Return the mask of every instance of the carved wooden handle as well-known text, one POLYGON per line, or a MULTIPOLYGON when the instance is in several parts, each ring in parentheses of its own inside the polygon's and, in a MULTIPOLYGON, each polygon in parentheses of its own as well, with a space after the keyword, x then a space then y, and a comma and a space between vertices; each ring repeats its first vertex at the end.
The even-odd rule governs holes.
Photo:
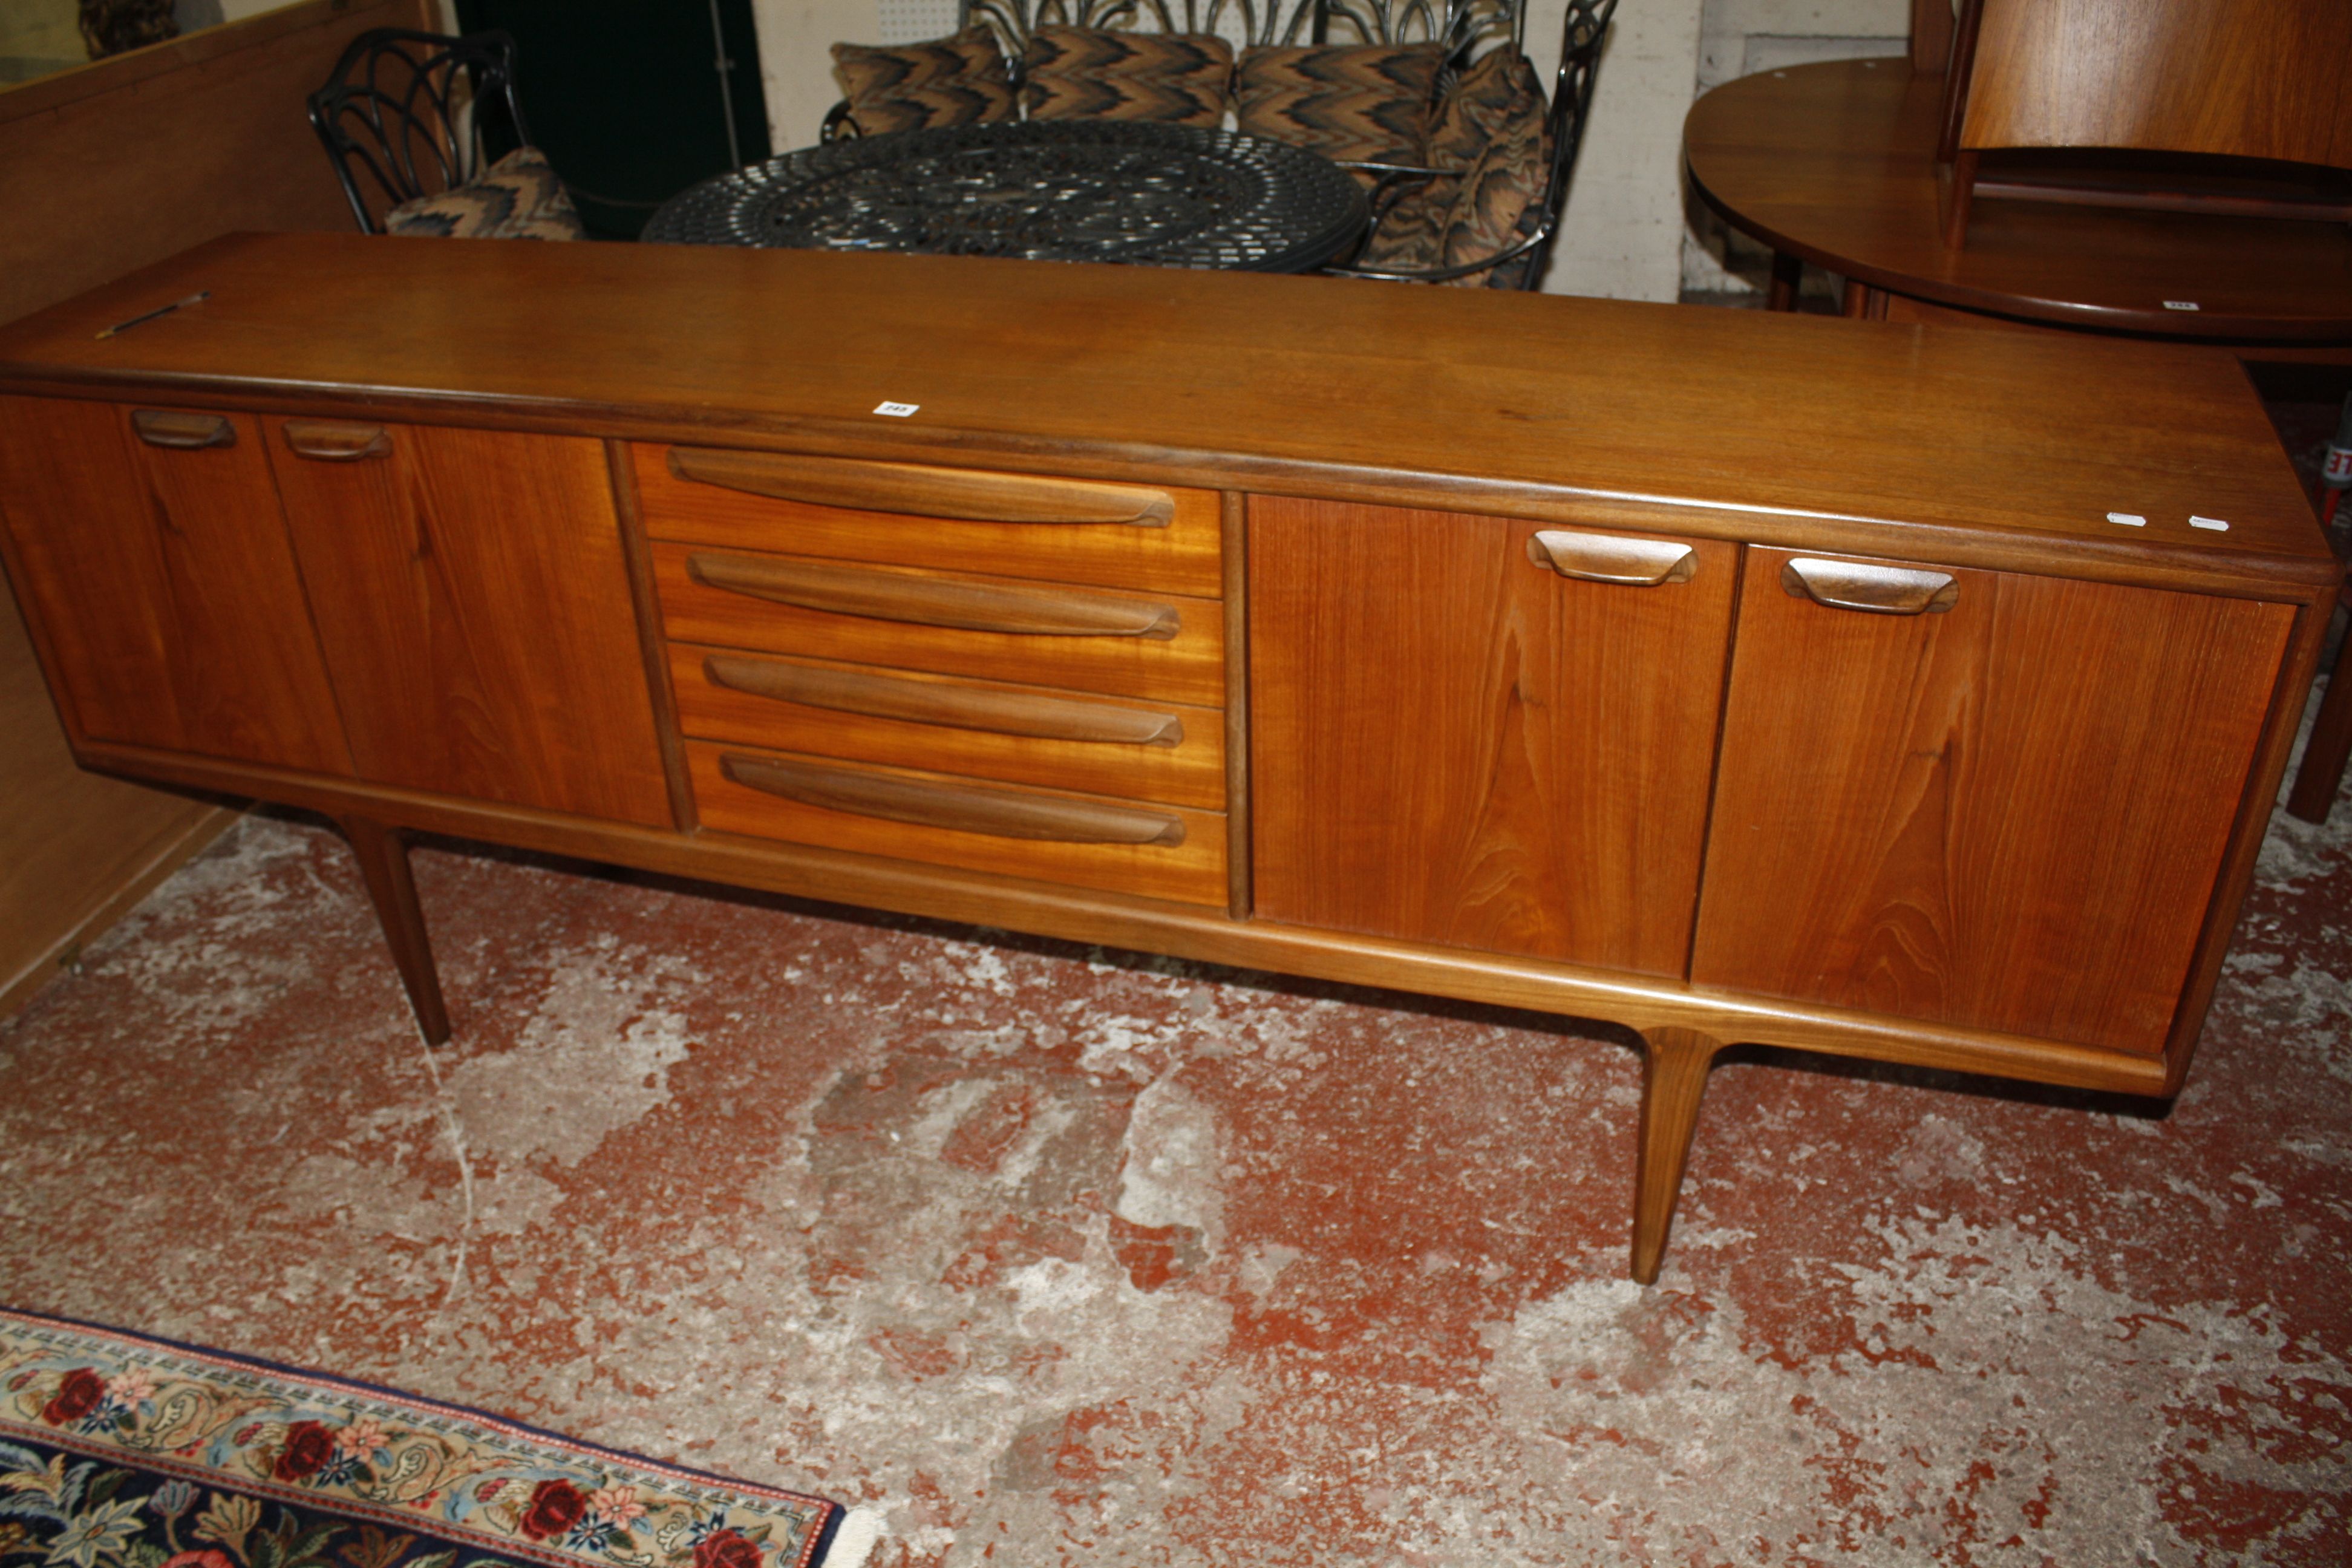
POLYGON ((715 685, 760 697, 850 713, 1007 734, 1076 742, 1171 747, 1181 743, 1184 730, 1178 715, 1033 693, 971 688, 715 654, 704 659, 704 675, 715 685))
POLYGON ((929 578, 843 566, 697 552, 688 558, 688 574, 694 581, 719 590, 820 611, 930 626, 1034 636, 1135 637, 1171 640, 1181 629, 1181 616, 1175 606, 1060 589, 1031 589, 929 578))
POLYGON ((1785 592, 1831 608, 1903 616, 1948 612, 1958 603, 1958 584, 1949 574, 1889 565, 1801 557, 1787 562, 1780 577, 1785 592))
POLYGON ((1174 499, 1163 491, 1119 485, 879 462, 679 447, 669 449, 668 466, 681 479, 805 503, 965 521, 1054 524, 1123 524, 1165 528, 1173 517, 1174 499))
POLYGON ((285 438, 290 449, 299 456, 315 460, 346 462, 389 456, 394 448, 388 433, 383 426, 315 420, 289 419, 283 426, 285 438))
POLYGON ((1696 571, 1696 555, 1693 546, 1678 542, 1548 530, 1530 535, 1527 544, 1528 559, 1567 578, 1605 584, 1644 586, 1689 581, 1696 571))
POLYGON ((156 447, 178 449, 234 447, 237 438, 234 423, 225 416, 177 411, 139 409, 131 415, 134 431, 143 442, 156 447))
POLYGON ((854 815, 1011 838, 1089 844, 1181 845, 1186 834, 1181 819, 1161 812, 992 788, 930 783, 804 763, 728 754, 719 761, 723 775, 739 784, 803 804, 854 815))

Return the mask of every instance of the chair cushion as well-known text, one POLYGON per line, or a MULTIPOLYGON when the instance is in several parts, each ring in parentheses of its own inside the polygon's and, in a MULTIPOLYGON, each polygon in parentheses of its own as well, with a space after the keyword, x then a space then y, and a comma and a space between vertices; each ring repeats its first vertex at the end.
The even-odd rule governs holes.
POLYGON ((1016 117, 1013 94, 1005 61, 990 28, 977 25, 948 38, 901 46, 832 45, 833 74, 860 132, 871 135, 908 130, 1011 121, 1016 117))
MULTIPOLYGON (((1549 174, 1548 137, 1538 98, 1533 111, 1515 113, 1504 122, 1458 182, 1444 227, 1443 265, 1460 265, 1489 256, 1533 232, 1540 219, 1549 174)), ((1519 288, 1528 265, 1523 258, 1454 280, 1465 287, 1519 288)))
POLYGON ((383 226, 387 234, 468 237, 584 240, 586 231, 559 178, 538 148, 523 146, 506 155, 473 180, 462 185, 398 205, 385 215, 383 226))
POLYGON ((1534 66, 1517 49, 1507 46, 1492 49, 1465 69, 1438 104, 1429 134, 1428 163, 1434 167, 1466 170, 1490 143, 1507 132, 1528 121, 1541 122, 1548 104, 1534 66))
POLYGON ((1332 158, 1415 164, 1423 161, 1429 126, 1431 100, 1443 53, 1436 45, 1405 46, 1288 46, 1255 47, 1243 51, 1238 70, 1237 102, 1239 130, 1302 146, 1332 158))
MULTIPOLYGON (((1517 49, 1505 47, 1490 51, 1464 71, 1441 102, 1431 127, 1426 155, 1428 166, 1461 172, 1461 178, 1408 182, 1382 216, 1359 259, 1368 266, 1415 270, 1463 264, 1514 243, 1527 232, 1523 221, 1538 213, 1549 172, 1544 157, 1546 100, 1533 67, 1517 49)), ((1525 264, 1517 261, 1447 281, 1465 287, 1516 287, 1525 264)))
POLYGON ((1029 120, 1103 119, 1159 121, 1213 128, 1223 123, 1231 95, 1234 58, 1230 44, 1208 35, 1142 34, 1070 26, 1039 26, 1032 33, 1025 54, 1023 101, 1029 120))

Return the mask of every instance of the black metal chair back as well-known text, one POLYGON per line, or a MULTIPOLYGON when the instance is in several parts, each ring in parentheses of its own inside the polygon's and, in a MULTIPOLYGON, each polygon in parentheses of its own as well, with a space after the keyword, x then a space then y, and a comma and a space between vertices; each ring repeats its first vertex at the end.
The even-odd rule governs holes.
POLYGON ((339 60, 328 83, 308 98, 310 119, 330 156, 362 231, 382 233, 380 212, 406 201, 467 184, 487 165, 485 120, 502 123, 517 147, 530 142, 515 87, 515 41, 508 32, 495 31, 456 37, 400 29, 374 29, 356 37, 339 60), (373 205, 359 179, 362 170, 372 181, 382 205, 373 205))
POLYGON ((1619 0, 1571 0, 1565 18, 1561 55, 1548 111, 1549 177, 1535 243, 1528 248, 1521 288, 1537 289, 1548 267, 1589 116, 1600 55, 1619 0))

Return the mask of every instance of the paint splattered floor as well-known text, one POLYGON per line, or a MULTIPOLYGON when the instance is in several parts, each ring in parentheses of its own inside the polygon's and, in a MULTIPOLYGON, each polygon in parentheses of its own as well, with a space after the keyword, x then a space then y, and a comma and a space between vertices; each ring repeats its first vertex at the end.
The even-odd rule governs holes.
POLYGON ((2352 806, 2324 831, 2279 818, 2188 1091, 2173 1108, 1759 1055, 1716 1071, 1664 1277, 1650 1290, 1622 1279, 1638 1059, 1605 1028, 1159 963, 440 846, 416 857, 459 1036, 438 1054, 421 1047, 340 841, 303 822, 249 819, 0 1029, 0 1300, 382 1381, 664 1457, 839 1497, 864 1509, 877 1568, 981 1564, 2130 1564, 2343 1563, 2352 1556, 2352 806))

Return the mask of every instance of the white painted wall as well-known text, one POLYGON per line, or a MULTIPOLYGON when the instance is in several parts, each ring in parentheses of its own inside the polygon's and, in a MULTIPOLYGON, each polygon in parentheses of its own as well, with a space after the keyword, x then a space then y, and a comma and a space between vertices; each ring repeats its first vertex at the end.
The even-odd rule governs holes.
MULTIPOLYGON (((1680 288, 1680 258, 1685 227, 1680 176, 1681 123, 1688 107, 1705 0, 1621 0, 1598 69, 1591 110, 1545 291, 1671 302, 1680 288)), ((1556 62, 1565 10, 1565 0, 1530 0, 1525 47, 1548 80, 1556 62)))
POLYGON ((883 41, 877 0, 752 0, 772 148, 779 153, 814 144, 824 114, 840 97, 831 77, 830 46, 836 42, 872 43, 883 41))

